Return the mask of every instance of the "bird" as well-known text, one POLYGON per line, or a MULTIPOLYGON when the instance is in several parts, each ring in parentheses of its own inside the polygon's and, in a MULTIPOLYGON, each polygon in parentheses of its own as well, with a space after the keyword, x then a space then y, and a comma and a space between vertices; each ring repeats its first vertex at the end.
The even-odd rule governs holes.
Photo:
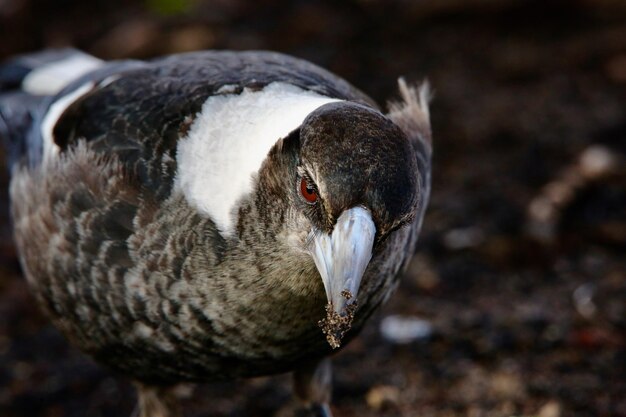
POLYGON ((71 343, 103 365, 136 382, 138 399, 135 415, 142 417, 172 417, 181 415, 175 388, 179 383, 199 383, 293 372, 294 392, 301 415, 331 417, 331 354, 354 338, 371 315, 391 295, 414 252, 430 193, 432 143, 429 110, 430 91, 427 83, 411 85, 399 78, 399 99, 390 102, 386 113, 367 95, 338 76, 304 60, 272 51, 195 51, 146 60, 104 61, 71 48, 28 54, 9 59, 0 69, 0 133, 9 152, 10 202, 16 247, 25 278, 44 313, 71 343))

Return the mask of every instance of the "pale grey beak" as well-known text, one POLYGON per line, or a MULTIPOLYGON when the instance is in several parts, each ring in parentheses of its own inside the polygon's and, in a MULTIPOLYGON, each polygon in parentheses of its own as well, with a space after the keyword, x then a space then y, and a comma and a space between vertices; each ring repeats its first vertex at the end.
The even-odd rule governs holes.
POLYGON ((331 235, 319 232, 315 233, 308 249, 312 256, 323 281, 328 301, 326 321, 321 321, 320 325, 326 334, 329 342, 333 347, 338 347, 341 339, 350 326, 362 277, 371 258, 376 229, 369 211, 363 207, 357 206, 343 212, 337 222, 331 235))

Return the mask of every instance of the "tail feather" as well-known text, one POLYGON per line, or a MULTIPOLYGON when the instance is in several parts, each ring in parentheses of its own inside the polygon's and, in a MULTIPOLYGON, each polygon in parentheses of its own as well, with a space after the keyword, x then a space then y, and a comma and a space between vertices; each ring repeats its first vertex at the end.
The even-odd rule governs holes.
POLYGON ((23 65, 13 62, 9 62, 0 65, 0 93, 13 90, 20 89, 22 81, 31 70, 31 69, 23 65))
POLYGON ((26 92, 35 95, 52 95, 57 93, 66 85, 86 72, 96 68, 101 65, 102 61, 75 49, 69 48, 45 50, 38 52, 16 56, 0 65, 0 92, 22 89, 26 92))
POLYGON ((11 171, 15 164, 24 158, 28 150, 29 133, 37 115, 53 95, 59 92, 68 84, 88 71, 92 70, 101 65, 102 61, 71 48, 50 50, 15 57, 6 62, 0 64, 0 140, 7 151, 8 166, 11 171))
POLYGON ((26 93, 18 92, 13 92, 6 94, 0 94, 0 138, 6 150, 7 160, 7 165, 10 171, 27 153, 27 140, 28 132, 35 117, 36 110, 43 99, 26 93))

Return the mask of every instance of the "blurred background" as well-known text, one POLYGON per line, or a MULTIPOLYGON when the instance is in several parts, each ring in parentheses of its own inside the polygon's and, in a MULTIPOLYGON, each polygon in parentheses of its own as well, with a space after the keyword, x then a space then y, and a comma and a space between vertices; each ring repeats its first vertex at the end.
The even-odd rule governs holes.
MULTIPOLYGON (((435 149, 433 193, 418 251, 397 293, 357 340, 336 356, 333 410, 338 417, 361 416, 508 416, 626 416, 626 0, 574 0, 552 1, 508 0, 281 0, 0 0, 0 59, 43 48, 72 45, 104 59, 143 58, 193 49, 271 49, 308 59, 344 77, 383 104, 396 97, 396 79, 401 75, 414 82, 428 77, 436 93, 431 109, 435 149)), ((127 416, 134 407, 134 395, 129 382, 100 367, 68 345, 38 311, 21 275, 11 237, 6 189, 8 181, 3 168, 0 187, 0 417, 127 416)), ((290 379, 286 376, 200 386, 184 404, 188 416, 284 416, 290 397, 290 379)))

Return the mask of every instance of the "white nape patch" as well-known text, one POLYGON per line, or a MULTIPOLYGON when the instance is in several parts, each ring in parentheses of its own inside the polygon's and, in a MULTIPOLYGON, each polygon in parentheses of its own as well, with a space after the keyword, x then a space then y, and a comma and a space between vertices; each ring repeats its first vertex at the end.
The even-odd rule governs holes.
POLYGON ((59 147, 54 143, 53 130, 56 124, 63 113, 69 106, 94 88, 94 82, 88 82, 64 96, 53 102, 53 103, 49 108, 42 120, 40 128, 43 144, 43 159, 44 163, 53 159, 59 154, 59 147))
POLYGON ((323 96, 286 83, 274 82, 257 92, 246 89, 239 95, 222 95, 209 97, 194 121, 187 136, 178 142, 177 153, 177 164, 178 170, 175 182, 175 189, 182 191, 190 204, 213 220, 224 235, 231 235, 234 228, 235 206, 240 199, 252 191, 252 177, 260 168, 269 151, 276 142, 300 126, 307 115, 322 105, 340 100, 323 96))
POLYGON ((58 93, 67 85, 81 76, 103 65, 103 61, 89 55, 76 52, 77 53, 59 61, 54 62, 35 69, 28 74, 22 82, 22 89, 28 93, 35 95, 53 95, 58 93))

